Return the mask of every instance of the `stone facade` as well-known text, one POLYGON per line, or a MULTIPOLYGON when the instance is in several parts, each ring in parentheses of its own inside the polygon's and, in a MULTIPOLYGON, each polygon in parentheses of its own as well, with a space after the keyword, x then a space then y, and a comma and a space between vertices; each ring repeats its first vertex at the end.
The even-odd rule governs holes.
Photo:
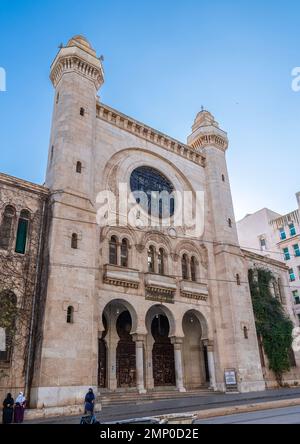
MULTIPOLYGON (((47 204, 48 192, 46 188, 0 173, 0 218, 1 222, 0 229, 1 233, 0 264, 0 296, 2 302, 4 295, 8 292, 16 297, 16 334, 10 346, 11 350, 7 350, 7 339, 3 344, 0 362, 0 393, 1 399, 9 391, 15 393, 28 388, 30 381, 30 364, 33 353, 33 340, 34 318, 38 297, 38 277, 41 271, 39 258, 41 250, 45 210, 47 204), (26 212, 28 216, 27 235, 25 249, 17 251, 20 222, 26 212), (11 219, 9 223, 5 245, 3 243, 3 225, 7 209, 11 209, 11 219)), ((5 332, 5 336, 11 332, 5 332)))
MULTIPOLYGON (((157 390, 175 390, 180 391, 206 389, 225 391, 224 372, 228 369, 236 370, 238 391, 244 392, 264 390, 266 386, 262 369, 247 275, 253 261, 239 246, 226 161, 228 138, 210 113, 203 110, 197 115, 186 145, 102 103, 96 94, 104 81, 103 67, 95 52, 85 38, 77 36, 59 51, 51 67, 51 80, 55 89, 55 96, 45 193, 49 190, 47 234, 44 239, 41 257, 45 267, 41 275, 47 286, 40 285, 42 309, 39 315, 31 384, 31 405, 38 409, 81 405, 83 397, 89 385, 99 392, 136 391, 139 395, 157 390), (97 223, 99 204, 97 197, 103 191, 113 192, 121 200, 118 185, 122 183, 130 194, 132 173, 142 167, 158 172, 171 183, 177 192, 202 192, 204 196, 204 230, 197 236, 190 236, 185 225, 173 227, 158 226, 143 229, 122 224, 110 224, 104 227, 97 223)), ((275 260, 272 265, 281 274, 286 267, 275 260)), ((120 223, 125 215, 117 207, 116 211, 120 223)))

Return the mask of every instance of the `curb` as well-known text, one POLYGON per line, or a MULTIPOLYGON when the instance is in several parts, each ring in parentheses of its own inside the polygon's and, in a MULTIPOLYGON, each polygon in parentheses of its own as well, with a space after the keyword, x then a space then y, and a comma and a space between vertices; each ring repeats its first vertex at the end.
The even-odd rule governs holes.
POLYGON ((234 415, 235 414, 248 413, 266 410, 274 410, 274 409, 298 406, 300 405, 300 398, 296 399, 282 400, 276 401, 264 402, 256 404, 250 404, 230 407, 226 407, 214 409, 198 411, 190 414, 197 416, 197 420, 208 419, 217 417, 234 415))

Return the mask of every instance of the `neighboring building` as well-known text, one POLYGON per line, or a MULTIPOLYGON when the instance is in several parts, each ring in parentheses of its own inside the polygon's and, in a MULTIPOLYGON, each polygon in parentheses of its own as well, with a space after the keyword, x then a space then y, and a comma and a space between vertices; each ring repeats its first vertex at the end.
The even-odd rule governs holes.
MULTIPOLYGON (((288 268, 289 279, 288 286, 288 290, 294 307, 294 311, 300 326, 300 224, 299 209, 285 215, 275 213, 268 209, 263 209, 253 214, 249 215, 237 223, 238 234, 240 245, 247 250, 267 256, 284 262, 288 268)), ((300 193, 297 194, 298 203, 300 204, 300 193)))
POLYGON ((34 328, 35 312, 37 306, 39 289, 38 278, 41 274, 41 265, 39 259, 41 252, 42 239, 47 201, 49 192, 46 188, 18 179, 0 173, 0 309, 0 318, 3 322, 3 313, 7 314, 5 328, 0 328, 0 334, 3 340, 0 346, 0 396, 2 400, 8 389, 15 393, 28 388, 30 384, 30 363, 33 352, 32 332, 34 328))
MULTIPOLYGON (((45 189, 37 186, 36 203, 27 203, 25 208, 34 213, 48 197, 39 254, 31 264, 39 270, 36 290, 32 289, 31 298, 37 297, 29 337, 33 349, 28 363, 22 363, 27 370, 32 407, 45 408, 80 406, 87 387, 91 386, 103 393, 135 393, 141 396, 147 392, 167 393, 206 389, 225 391, 225 372, 235 370, 238 390, 242 392, 265 390, 265 385, 248 281, 248 270, 253 267, 253 257, 239 247, 226 160, 227 136, 209 112, 203 110, 197 115, 186 145, 100 102, 97 93, 104 81, 102 64, 85 37, 76 36, 60 49, 51 67, 51 79, 55 89, 54 109, 45 189), (97 224, 97 195, 102 191, 114 192, 123 204, 118 188, 124 182, 128 192, 137 190, 152 191, 204 192, 204 231, 193 237, 188 236, 188 226, 163 226, 158 218, 156 226, 141 229, 113 224, 103 228, 97 224)), ((30 185, 17 180, 10 200, 1 195, 1 207, 16 204, 22 209, 31 194, 22 190, 30 185)), ((280 262, 259 256, 254 259, 266 267, 271 267, 277 278, 285 282, 287 268, 280 262)), ((285 306, 288 299, 287 285, 282 285, 279 298, 285 306)), ((139 217, 149 216, 141 202, 137 200, 139 217)), ((124 213, 116 207, 115 212, 122 222, 124 213)), ((16 363, 12 362, 9 370, 13 375, 16 363)), ((21 382, 10 387, 20 387, 21 382)))

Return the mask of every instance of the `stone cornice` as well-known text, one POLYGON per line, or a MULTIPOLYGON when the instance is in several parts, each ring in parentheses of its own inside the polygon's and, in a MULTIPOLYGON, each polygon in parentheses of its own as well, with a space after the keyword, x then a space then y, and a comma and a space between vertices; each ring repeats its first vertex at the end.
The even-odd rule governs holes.
POLYGON ((216 134, 204 134, 200 136, 195 140, 195 141, 191 143, 191 146, 195 149, 201 149, 206 147, 207 146, 213 145, 219 148, 223 151, 226 151, 228 147, 228 141, 226 138, 216 134))
POLYGON ((41 195, 44 195, 46 198, 50 193, 49 189, 43 186, 35 184, 31 182, 26 181, 3 173, 0 173, 0 184, 11 186, 11 187, 16 188, 29 192, 41 195))
POLYGON ((193 162, 204 168, 205 166, 205 158, 201 153, 197 153, 193 148, 176 140, 132 118, 127 116, 112 108, 99 102, 97 105, 97 118, 107 122, 135 135, 136 136, 148 141, 159 146, 168 151, 172 152, 193 162))
POLYGON ((286 264, 282 262, 275 259, 274 259, 254 253, 244 249, 242 249, 242 252, 247 259, 254 260, 266 263, 267 264, 272 265, 276 267, 282 268, 286 272, 289 268, 286 264))
POLYGON ((75 47, 69 47, 61 49, 51 67, 51 71, 50 78, 55 88, 56 88, 63 75, 67 73, 75 72, 95 83, 94 84, 97 91, 104 82, 104 74, 102 66, 99 60, 95 57, 91 56, 80 49, 75 47))

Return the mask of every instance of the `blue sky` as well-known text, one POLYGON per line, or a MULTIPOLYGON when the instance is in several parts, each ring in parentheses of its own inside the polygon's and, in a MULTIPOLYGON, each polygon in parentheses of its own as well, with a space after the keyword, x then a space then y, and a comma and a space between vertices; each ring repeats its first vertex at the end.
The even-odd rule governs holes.
POLYGON ((86 0, 82 2, 71 0, 42 0, 0 0, 0 65, 7 71, 7 93, 0 93, 0 171, 39 183, 44 180, 52 111, 53 91, 49 78, 49 67, 56 54, 58 45, 76 34, 84 34, 105 60, 106 82, 100 93, 101 99, 107 104, 185 142, 196 114, 203 105, 213 113, 223 128, 229 132, 228 164, 237 219, 264 206, 279 212, 288 212, 296 208, 295 192, 299 191, 300 93, 293 92, 291 70, 300 64, 300 2, 296 0, 279 1, 275 0, 142 0, 86 0))

